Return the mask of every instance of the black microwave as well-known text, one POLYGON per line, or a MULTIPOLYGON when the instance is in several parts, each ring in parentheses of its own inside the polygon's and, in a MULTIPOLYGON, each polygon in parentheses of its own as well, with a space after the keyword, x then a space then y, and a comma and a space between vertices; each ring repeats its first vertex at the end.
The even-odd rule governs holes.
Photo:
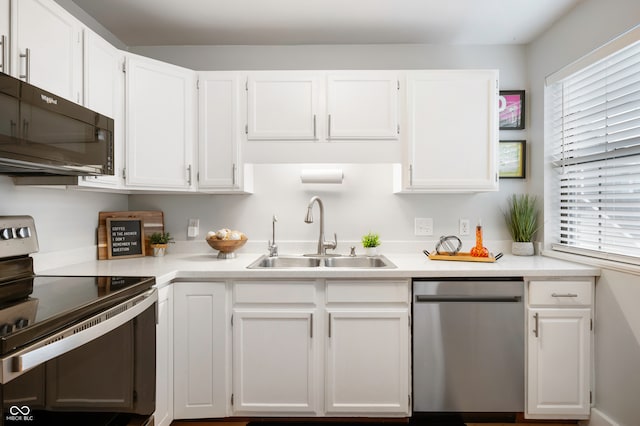
POLYGON ((71 176, 70 184, 76 176, 101 175, 114 175, 114 123, 113 119, 8 75, 0 72, 0 174, 13 176, 20 179, 26 179, 21 183, 28 183, 30 178, 34 178, 34 183, 48 183, 46 177, 71 176))

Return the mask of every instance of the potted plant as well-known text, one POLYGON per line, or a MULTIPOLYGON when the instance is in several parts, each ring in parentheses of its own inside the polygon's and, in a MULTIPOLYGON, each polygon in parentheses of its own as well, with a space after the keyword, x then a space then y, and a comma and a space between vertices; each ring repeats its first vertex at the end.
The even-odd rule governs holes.
POLYGON ((378 250, 377 247, 381 244, 380 239, 378 234, 369 232, 362 237, 362 244, 365 250, 365 255, 370 256, 374 256, 378 254, 378 250))
POLYGON ((513 239, 512 248, 512 254, 517 255, 534 255, 533 237, 538 228, 537 223, 538 210, 536 197, 525 194, 518 195, 514 194, 507 198, 507 209, 503 213, 507 227, 513 239))
POLYGON ((150 244, 153 249, 153 255, 157 257, 164 256, 167 248, 168 244, 174 242, 174 238, 170 236, 170 232, 155 232, 149 237, 150 244))

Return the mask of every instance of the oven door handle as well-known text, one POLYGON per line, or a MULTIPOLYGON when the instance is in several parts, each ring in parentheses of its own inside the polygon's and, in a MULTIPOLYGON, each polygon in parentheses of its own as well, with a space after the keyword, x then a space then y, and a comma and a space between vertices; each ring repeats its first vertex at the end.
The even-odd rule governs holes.
POLYGON ((102 336, 126 323, 142 313, 148 308, 154 305, 158 301, 157 289, 153 288, 124 302, 57 333, 43 340, 27 347, 14 354, 1 359, 0 383, 4 384, 23 374, 32 368, 73 350, 102 336))

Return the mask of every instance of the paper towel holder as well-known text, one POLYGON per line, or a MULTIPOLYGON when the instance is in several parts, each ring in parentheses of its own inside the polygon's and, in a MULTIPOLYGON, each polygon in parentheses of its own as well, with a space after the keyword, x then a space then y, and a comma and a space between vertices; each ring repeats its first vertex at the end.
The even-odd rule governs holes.
POLYGON ((301 182, 304 183, 329 184, 343 184, 344 174, 342 169, 303 169, 300 173, 301 182))

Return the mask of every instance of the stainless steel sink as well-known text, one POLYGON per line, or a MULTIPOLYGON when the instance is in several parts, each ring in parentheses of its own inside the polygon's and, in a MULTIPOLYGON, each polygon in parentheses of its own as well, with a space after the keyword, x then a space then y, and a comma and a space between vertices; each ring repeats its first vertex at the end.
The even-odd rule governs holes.
POLYGON ((395 268, 396 266, 383 255, 369 257, 363 256, 333 257, 324 259, 324 265, 327 267, 339 268, 343 267, 350 268, 395 268))
POLYGON ((340 268, 397 268, 390 260, 383 256, 366 257, 364 256, 341 256, 321 257, 299 256, 280 256, 270 257, 264 254, 246 268, 251 269, 276 268, 313 268, 317 267, 340 268))
POLYGON ((248 266, 249 269, 270 268, 292 268, 301 267, 305 268, 310 267, 319 267, 322 259, 313 257, 282 256, 271 257, 264 255, 248 266))

